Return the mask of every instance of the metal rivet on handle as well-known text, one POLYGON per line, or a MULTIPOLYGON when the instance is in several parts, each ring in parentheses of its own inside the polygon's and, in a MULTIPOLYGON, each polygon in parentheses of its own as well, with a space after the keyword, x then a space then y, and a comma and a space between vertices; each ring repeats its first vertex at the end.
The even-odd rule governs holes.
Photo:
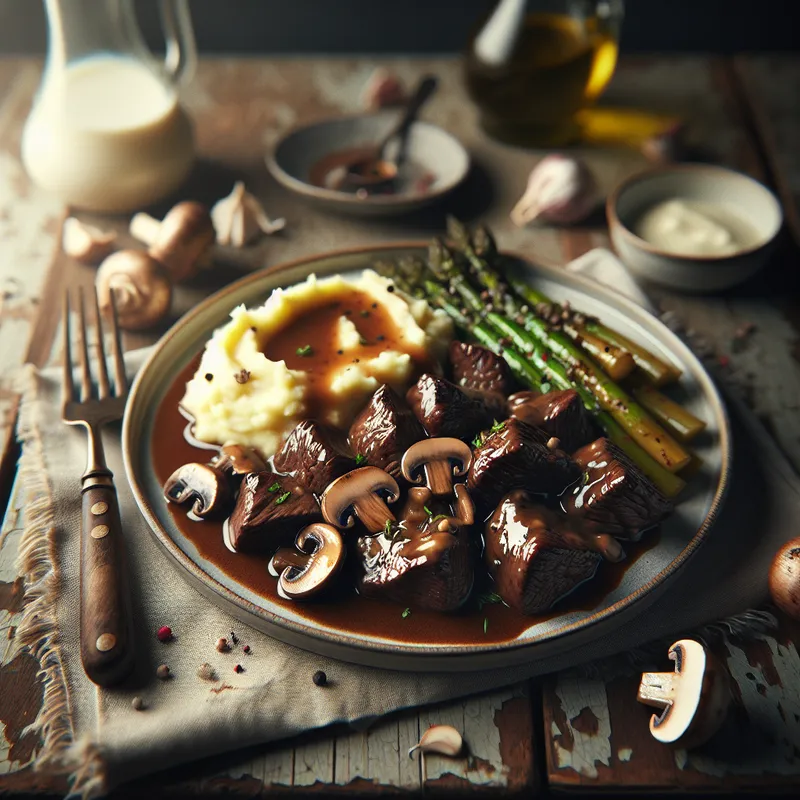
POLYGON ((92 538, 99 539, 105 537, 109 532, 109 527, 106 525, 97 525, 90 530, 90 535, 92 538))
POLYGON ((100 635, 96 641, 96 647, 98 651, 106 652, 112 649, 116 643, 116 638, 113 634, 105 633, 100 635))
POLYGON ((108 511, 108 503, 101 501, 93 504, 90 510, 93 515, 102 515, 108 511))

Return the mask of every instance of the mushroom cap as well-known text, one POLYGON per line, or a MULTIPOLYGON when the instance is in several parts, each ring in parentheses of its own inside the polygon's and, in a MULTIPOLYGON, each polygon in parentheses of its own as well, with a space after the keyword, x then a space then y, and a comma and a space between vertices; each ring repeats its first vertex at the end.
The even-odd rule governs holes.
POLYGON ((208 208, 199 202, 191 201, 183 201, 174 206, 167 214, 159 226, 156 238, 150 248, 150 253, 167 268, 174 281, 179 282, 196 274, 200 258, 215 241, 215 231, 208 208))
POLYGON ((231 443, 223 446, 215 466, 222 469, 230 469, 234 475, 241 475, 266 470, 266 463, 254 449, 239 444, 231 443))
POLYGON ((98 269, 95 279, 100 306, 105 309, 110 308, 113 289, 119 324, 125 330, 136 330, 150 328, 169 313, 172 297, 171 281, 165 268, 147 252, 132 249, 118 251, 107 257, 98 269))
MULTIPOLYGON (((346 553, 342 536, 334 526, 323 523, 315 523, 303 529, 296 537, 295 544, 300 553, 294 554, 292 560, 296 561, 305 556, 304 566, 287 566, 281 571, 278 583, 279 593, 292 600, 306 599, 316 594, 326 586, 342 567, 346 553)), ((274 572, 273 562, 282 551, 278 551, 270 562, 270 571, 274 572)))
POLYGON ((467 444, 458 439, 450 437, 439 437, 421 440, 407 449, 402 458, 401 465, 402 475, 409 481, 413 483, 419 483, 422 479, 416 472, 427 463, 438 461, 448 460, 454 464, 453 475, 460 476, 466 474, 471 464, 472 458, 472 451, 467 444))
POLYGON ((800 538, 795 538, 785 543, 777 553, 770 568, 769 575, 769 591, 772 599, 776 606, 793 619, 800 620, 800 538))
POLYGON ((227 478, 218 470, 211 465, 198 463, 187 463, 175 470, 165 483, 163 489, 164 498, 169 502, 181 504, 194 500, 190 513, 199 518, 204 519, 226 508, 233 496, 227 478))
POLYGON ((400 495, 399 486, 393 477, 377 467, 369 466, 355 469, 334 480, 325 490, 321 499, 321 508, 323 516, 327 522, 338 527, 349 528, 355 524, 355 514, 351 511, 360 499, 379 492, 385 493, 387 502, 392 503, 398 500, 400 495))
POLYGON ((725 718, 730 701, 730 686, 727 672, 717 659, 698 642, 690 639, 685 639, 674 643, 670 648, 668 656, 675 664, 675 673, 644 674, 637 698, 642 702, 662 708, 661 714, 654 714, 650 721, 650 731, 657 740, 674 746, 691 747, 704 743, 718 730, 725 718))

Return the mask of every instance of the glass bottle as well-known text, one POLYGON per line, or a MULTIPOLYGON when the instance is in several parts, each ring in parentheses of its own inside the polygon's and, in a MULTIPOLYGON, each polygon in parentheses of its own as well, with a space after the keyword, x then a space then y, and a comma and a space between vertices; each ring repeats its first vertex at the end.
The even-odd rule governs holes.
POLYGON ((617 63, 619 31, 623 15, 623 0, 499 0, 490 13, 478 26, 469 43, 465 61, 465 76, 468 92, 479 108, 481 124, 490 135, 511 143, 533 146, 561 146, 579 138, 580 130, 575 115, 596 100, 610 81, 617 63))
POLYGON ((191 75, 197 59, 187 0, 159 0, 166 41, 166 59, 158 61, 147 47, 137 23, 131 0, 45 0, 48 26, 48 50, 42 82, 25 125, 22 142, 22 159, 31 179, 70 205, 96 211, 117 212, 130 211, 150 204, 176 190, 188 174, 195 158, 191 122, 178 101, 177 86, 191 75))

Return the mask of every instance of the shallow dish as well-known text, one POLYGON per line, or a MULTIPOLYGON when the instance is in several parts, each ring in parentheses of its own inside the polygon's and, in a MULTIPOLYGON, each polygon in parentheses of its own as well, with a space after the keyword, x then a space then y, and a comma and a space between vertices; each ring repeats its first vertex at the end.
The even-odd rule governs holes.
POLYGON ((469 171, 470 159, 463 145, 451 134, 432 124, 418 121, 411 126, 407 146, 407 163, 417 165, 420 170, 433 176, 433 182, 423 190, 413 182, 399 183, 399 191, 393 194, 370 194, 362 198, 353 193, 315 185, 311 180, 312 168, 331 153, 374 145, 386 135, 398 119, 398 111, 384 111, 374 114, 338 118, 315 123, 293 130, 277 143, 266 159, 268 169, 275 179, 289 190, 306 198, 309 202, 327 209, 360 216, 384 216, 406 213, 430 204, 451 191, 464 180, 469 171))
POLYGON ((742 173, 716 166, 696 164, 651 169, 634 175, 618 185, 607 200, 606 210, 612 242, 621 259, 637 277, 673 288, 693 292, 711 292, 726 289, 751 277, 763 267, 772 251, 783 221, 781 206, 774 194, 763 185, 742 173), (682 256, 651 244, 636 235, 632 229, 638 216, 646 209, 662 201, 674 198, 721 205, 750 223, 758 233, 758 243, 727 256, 682 256))
MULTIPOLYGON (((286 642, 337 658, 378 666, 417 670, 464 670, 506 666, 552 655, 613 631, 656 599, 705 538, 722 504, 730 474, 729 428, 725 410, 709 376, 685 345, 661 323, 639 307, 579 277, 519 260, 514 265, 532 284, 555 299, 599 316, 603 321, 683 370, 681 403, 707 422, 707 431, 692 444, 702 463, 672 516, 662 525, 657 544, 643 551, 608 591, 588 604, 525 619, 512 634, 499 623, 505 607, 488 605, 468 631, 458 626, 458 616, 417 612, 402 620, 397 604, 379 604, 384 617, 376 621, 352 612, 343 618, 321 604, 303 606, 278 600, 266 590, 255 591, 251 580, 237 578, 200 553, 208 545, 187 534, 164 501, 154 453, 154 429, 159 409, 172 386, 172 395, 165 408, 177 407, 176 374, 188 370, 214 329, 223 324, 232 308, 237 305, 262 303, 274 288, 296 284, 312 272, 320 276, 361 270, 377 261, 426 252, 422 243, 344 252, 313 257, 244 278, 211 297, 190 312, 164 336, 138 374, 128 402, 123 431, 123 448, 127 475, 138 504, 158 540, 186 576, 207 597, 247 623, 286 642)), ((269 580, 265 560, 252 566, 258 579, 269 580)))

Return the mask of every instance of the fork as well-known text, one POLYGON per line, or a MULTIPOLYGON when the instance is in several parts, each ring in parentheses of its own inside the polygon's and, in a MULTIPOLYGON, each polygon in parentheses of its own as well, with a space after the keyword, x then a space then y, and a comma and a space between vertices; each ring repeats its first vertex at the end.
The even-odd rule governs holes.
POLYGON ((80 582, 80 642, 83 667, 90 680, 101 686, 110 686, 123 680, 131 671, 134 661, 132 613, 118 501, 112 473, 106 465, 101 433, 104 425, 122 417, 128 390, 115 302, 112 290, 110 307, 111 349, 114 371, 113 394, 109 378, 99 300, 94 292, 96 375, 96 392, 94 392, 90 365, 88 332, 83 291, 79 289, 77 309, 79 325, 78 342, 73 341, 71 330, 70 289, 64 295, 63 322, 64 353, 62 391, 62 419, 66 424, 83 426, 87 432, 88 444, 87 468, 81 479, 82 508, 80 582), (73 348, 78 350, 79 392, 74 380, 73 348))

